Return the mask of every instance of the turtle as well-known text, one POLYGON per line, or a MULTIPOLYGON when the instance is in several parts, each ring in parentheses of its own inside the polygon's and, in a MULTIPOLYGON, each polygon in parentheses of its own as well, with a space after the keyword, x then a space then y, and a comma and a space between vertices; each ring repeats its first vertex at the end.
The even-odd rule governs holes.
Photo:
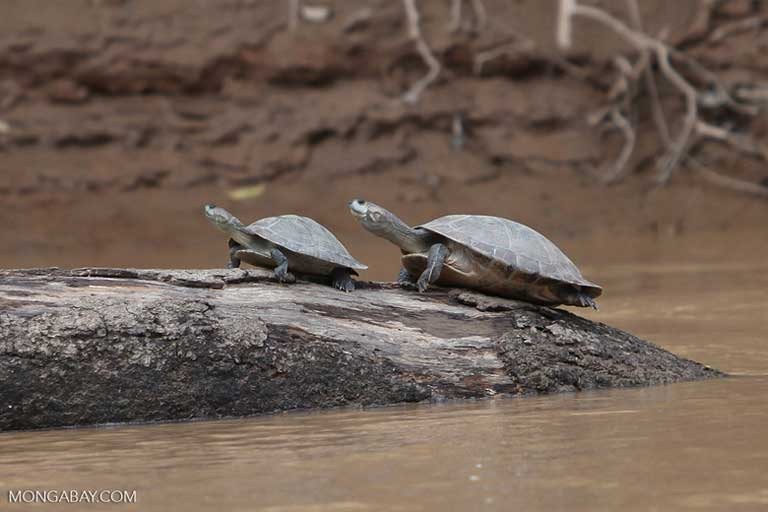
POLYGON ((289 272, 289 268, 298 273, 311 275, 330 276, 333 287, 346 292, 352 292, 355 286, 351 276, 359 274, 355 271, 369 268, 354 258, 334 235, 322 225, 310 218, 292 214, 263 218, 246 226, 226 209, 207 203, 204 207, 204 214, 216 227, 230 236, 228 268, 239 268, 242 261, 261 267, 274 268, 274 277, 280 282, 295 282, 295 276, 289 272))
POLYGON ((402 284, 415 284, 422 293, 432 284, 473 289, 489 294, 548 306, 567 305, 597 308, 595 300, 603 292, 601 287, 585 279, 577 267, 555 244, 532 228, 505 218, 482 215, 447 215, 415 227, 410 227, 389 211, 377 204, 359 198, 348 203, 350 210, 366 230, 397 245, 402 251, 402 268, 397 280, 402 284))

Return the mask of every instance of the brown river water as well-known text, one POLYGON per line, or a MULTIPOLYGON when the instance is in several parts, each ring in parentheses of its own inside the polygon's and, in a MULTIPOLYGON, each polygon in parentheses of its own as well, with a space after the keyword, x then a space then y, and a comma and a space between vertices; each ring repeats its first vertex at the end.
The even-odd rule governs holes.
POLYGON ((579 262, 587 255, 604 255, 583 271, 606 288, 599 312, 579 312, 591 318, 626 329, 672 351, 722 369, 733 376, 721 380, 656 387, 462 403, 277 414, 249 419, 175 424, 108 427, 0 434, 0 510, 130 510, 337 511, 516 510, 535 511, 658 510, 726 511, 768 510, 768 262, 768 246, 764 233, 725 237, 721 234, 677 239, 611 239, 567 247, 579 262), (135 490, 138 502, 133 505, 8 505, 8 489, 135 490))

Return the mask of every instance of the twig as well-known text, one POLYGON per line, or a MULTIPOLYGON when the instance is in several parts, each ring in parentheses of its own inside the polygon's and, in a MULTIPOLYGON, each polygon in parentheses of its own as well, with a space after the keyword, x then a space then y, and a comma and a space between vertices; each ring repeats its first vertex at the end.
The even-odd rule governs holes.
POLYGON ((719 43, 727 37, 735 33, 748 31, 754 29, 761 29, 767 20, 762 16, 754 16, 723 25, 714 30, 708 39, 709 42, 714 43, 719 43))
POLYGON ((557 42, 560 47, 567 48, 572 47, 572 18, 575 10, 576 0, 560 0, 559 6, 558 21, 556 35, 557 42))
POLYGON ((764 85, 748 83, 735 84, 733 94, 738 101, 767 106, 768 104, 768 86, 764 85))
POLYGON ((482 30, 485 28, 487 20, 487 15, 485 7, 482 0, 472 0, 472 4, 475 15, 476 23, 476 27, 478 30, 482 30))
MULTIPOLYGON (((643 71, 643 78, 651 100, 652 110, 654 121, 664 146, 667 150, 672 146, 669 128, 666 117, 662 107, 657 85, 653 72, 650 66, 646 66, 643 71)), ((643 27, 642 21, 637 0, 626 0, 627 8, 632 23, 635 29, 642 31, 643 27)), ((645 50, 644 55, 649 59, 649 53, 645 50)))
POLYGON ((768 198, 768 187, 755 183, 723 175, 706 167, 695 159, 689 157, 689 160, 700 175, 712 184, 734 191, 768 198))
POLYGON ((463 0, 452 0, 451 9, 451 16, 448 28, 449 32, 455 32, 459 30, 461 26, 463 0))
POLYGON ((441 66, 424 40, 420 28, 420 17, 415 4, 415 0, 403 0, 409 27, 409 38, 415 42, 418 51, 424 61, 428 67, 428 72, 423 78, 411 86, 410 90, 403 95, 403 101, 410 104, 415 104, 419 99, 424 90, 439 76, 441 66))
POLYGON ((673 142, 656 179, 658 183, 662 184, 667 182, 689 147, 690 140, 698 114, 697 100, 698 96, 696 89, 683 78, 672 66, 669 59, 669 49, 664 43, 641 32, 633 30, 621 21, 604 11, 594 7, 582 5, 573 0, 560 0, 560 18, 558 24, 558 41, 571 43, 571 21, 562 19, 564 16, 571 17, 577 15, 592 19, 607 26, 640 51, 650 51, 654 53, 662 73, 679 91, 685 97, 686 105, 686 113, 681 130, 677 137, 673 142))
MULTIPOLYGON (((462 9, 464 0, 452 0, 451 7, 451 18, 448 26, 449 32, 456 32, 461 28, 462 16, 462 9)), ((487 13, 482 0, 471 0, 472 7, 474 12, 476 27, 478 31, 484 29, 487 21, 487 13)))
POLYGON ((680 91, 685 96, 686 106, 686 115, 683 122, 683 126, 677 140, 673 142, 661 170, 657 176, 656 181, 660 184, 667 183, 678 164, 688 150, 691 136, 698 116, 697 93, 696 89, 692 86, 678 73, 674 70, 669 61, 668 51, 665 45, 659 44, 656 50, 657 58, 661 71, 680 91))
POLYGON ((738 150, 748 155, 759 158, 764 161, 768 161, 768 149, 751 137, 735 134, 726 129, 700 121, 696 122, 696 132, 698 136, 724 142, 732 146, 738 150))
POLYGON ((606 183, 614 183, 624 176, 626 168, 635 146, 636 140, 636 133, 630 122, 621 114, 618 108, 614 108, 610 113, 610 121, 620 130, 624 137, 625 141, 619 156, 615 162, 612 169, 602 180, 606 183))
POLYGON ((734 100, 730 93, 717 76, 700 64, 683 53, 675 50, 670 50, 671 57, 685 64, 692 71, 693 71, 713 89, 699 94, 699 104, 706 108, 717 108, 726 106, 737 112, 752 116, 759 114, 759 108, 753 105, 745 105, 734 100))
POLYGON ((506 54, 510 54, 516 51, 530 51, 534 49, 534 45, 532 41, 526 39, 522 40, 517 36, 513 36, 513 39, 501 42, 496 47, 481 51, 476 53, 473 60, 473 72, 477 75, 481 74, 486 63, 506 54))

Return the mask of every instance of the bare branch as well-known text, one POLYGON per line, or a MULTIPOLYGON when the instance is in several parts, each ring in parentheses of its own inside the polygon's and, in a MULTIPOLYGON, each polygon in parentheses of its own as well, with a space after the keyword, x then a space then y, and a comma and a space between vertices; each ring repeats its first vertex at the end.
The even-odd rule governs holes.
POLYGON ((761 28, 765 25, 768 20, 762 16, 754 16, 723 25, 714 30, 708 39, 709 42, 714 43, 718 43, 733 34, 761 28))
POLYGON ((420 16, 415 4, 415 0, 403 0, 404 5, 408 21, 410 39, 414 41, 418 51, 428 68, 428 73, 420 80, 411 86, 410 90, 403 95, 403 101, 410 104, 416 103, 425 89, 438 77, 441 70, 441 66, 422 36, 420 26, 420 16))
POLYGON ((610 121, 620 130, 624 137, 625 141, 621 151, 611 170, 602 180, 606 183, 614 183, 620 180, 626 172, 627 165, 634 149, 636 141, 636 137, 635 130, 629 122, 620 112, 618 108, 614 108, 610 113, 610 121))
POLYGON ((699 94, 699 104, 706 108, 718 108, 724 106, 741 113, 752 116, 759 113, 759 108, 753 105, 745 105, 734 100, 728 90, 722 83, 717 75, 710 71, 693 59, 686 55, 676 50, 670 50, 670 56, 687 66, 691 72, 692 71, 712 89, 699 94))
POLYGON ((745 135, 735 134, 726 129, 699 121, 696 124, 696 132, 698 136, 715 140, 721 141, 750 156, 758 158, 764 161, 768 161, 768 149, 753 138, 745 135))
MULTIPOLYGON (((641 32, 631 29, 623 22, 604 11, 595 7, 582 5, 573 0, 561 0, 561 17, 563 12, 568 12, 573 16, 577 15, 592 19, 606 25, 639 51, 650 51, 654 53, 662 73, 679 91, 685 97, 686 105, 686 113, 681 130, 665 158, 662 168, 657 177, 657 183, 666 183, 670 177, 689 147, 690 140, 698 114, 697 100, 698 96, 696 89, 683 78, 672 66, 669 59, 669 49, 664 43, 641 32)), ((562 18, 559 22, 560 28, 567 23, 562 18)))
POLYGON ((451 16, 448 28, 449 32, 455 32, 459 30, 461 26, 463 0, 452 0, 451 9, 451 16))
POLYGON ((503 41, 498 46, 482 51, 476 53, 473 60, 473 72, 477 75, 481 74, 486 63, 506 54, 511 54, 517 51, 529 51, 533 50, 535 45, 532 41, 525 39, 522 40, 516 36, 510 41, 503 41))
POLYGON ((562 48, 570 48, 572 45, 572 18, 574 11, 576 0, 560 0, 559 6, 557 30, 557 39, 558 45, 562 48))
POLYGON ((681 131, 676 141, 674 141, 663 166, 656 179, 657 183, 662 184, 666 183, 689 148, 690 139, 698 116, 697 93, 696 89, 687 82, 670 64, 667 47, 660 43, 656 49, 657 59, 662 72, 680 91, 685 96, 686 104, 686 114, 681 131))
POLYGON ((477 29, 482 31, 485 27, 487 22, 487 15, 485 7, 482 0, 472 0, 472 4, 475 15, 477 29))
POLYGON ((708 168, 694 159, 688 159, 693 166, 701 176, 712 184, 738 192, 768 198, 768 187, 755 183, 723 175, 708 168))
MULTIPOLYGON (((670 135, 669 127, 662 107, 657 85, 652 69, 647 65, 643 71, 643 77, 651 100, 653 119, 665 148, 669 149, 672 145, 670 135)), ((632 25, 636 30, 643 31, 642 19, 637 0, 626 0, 627 8, 632 25)), ((649 59, 649 53, 645 50, 644 55, 649 59)))
MULTIPOLYGON (((462 20, 462 9, 464 0, 452 0, 451 7, 451 18, 448 26, 449 32, 456 32, 461 28, 462 20)), ((487 21, 487 13, 482 0, 471 0, 472 8, 474 12, 476 28, 479 31, 485 28, 487 21)))
POLYGON ((667 149, 671 148, 672 144, 669 128, 664 111, 662 107, 657 85, 656 80, 649 67, 644 74, 644 79, 651 98, 653 117, 662 142, 667 149))

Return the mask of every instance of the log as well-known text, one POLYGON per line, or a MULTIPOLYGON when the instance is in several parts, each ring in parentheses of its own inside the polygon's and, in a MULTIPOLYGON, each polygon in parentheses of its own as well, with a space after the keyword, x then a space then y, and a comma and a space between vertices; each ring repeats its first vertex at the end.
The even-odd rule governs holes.
POLYGON ((108 423, 231 417, 285 410, 354 405, 358 406, 650 385, 722 376, 718 370, 676 356, 626 332, 576 316, 565 310, 490 297, 470 291, 438 289, 422 294, 387 283, 358 283, 359 289, 349 295, 315 282, 275 283, 266 270, 167 270, 88 268, 69 270, 54 269, 0 270, 0 430, 28 429, 108 423))

